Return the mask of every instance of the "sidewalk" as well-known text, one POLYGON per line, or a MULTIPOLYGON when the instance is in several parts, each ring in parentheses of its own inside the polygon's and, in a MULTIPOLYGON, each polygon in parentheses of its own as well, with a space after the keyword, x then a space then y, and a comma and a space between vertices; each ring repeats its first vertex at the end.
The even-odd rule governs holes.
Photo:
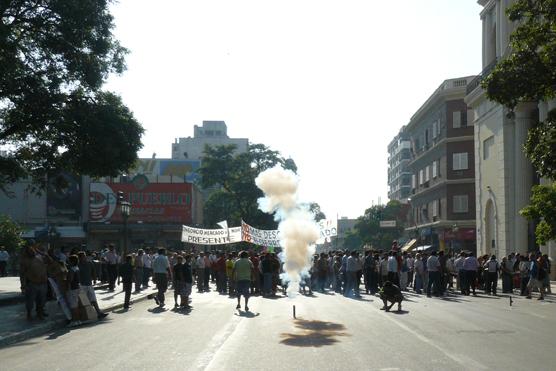
POLYGON ((23 300, 23 296, 20 289, 20 281, 19 277, 0 277, 0 305, 11 303, 20 302, 18 301, 23 300))
MULTIPOLYGON (((23 303, 0 306, 0 347, 27 339, 31 337, 37 336, 57 328, 64 327, 67 322, 60 309, 56 301, 49 301, 46 306, 46 310, 49 315, 45 320, 41 321, 35 318, 35 314, 33 310, 33 319, 31 322, 27 321, 25 306, 23 303)), ((109 312, 123 307, 124 295, 121 285, 116 287, 116 292, 109 292, 106 290, 95 290, 97 301, 101 310, 105 312, 109 312)), ((146 299, 148 295, 157 292, 151 282, 151 287, 143 290, 138 294, 132 294, 131 299, 131 304, 146 299)), ((4 297, 13 297, 15 291, 10 291, 10 288, 5 281, 5 277, 0 280, 0 289, 4 297)), ((19 281, 17 285, 17 290, 19 290, 19 281)))

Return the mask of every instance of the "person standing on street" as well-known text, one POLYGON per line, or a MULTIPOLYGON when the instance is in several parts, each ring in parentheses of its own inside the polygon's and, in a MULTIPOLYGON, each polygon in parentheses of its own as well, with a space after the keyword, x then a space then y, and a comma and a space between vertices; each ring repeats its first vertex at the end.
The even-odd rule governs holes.
POLYGON ((118 274, 117 269, 117 265, 119 262, 119 257, 115 250, 114 245, 110 244, 108 248, 108 252, 106 253, 104 258, 106 262, 107 266, 108 276, 109 287, 109 291, 113 292, 115 289, 115 285, 117 278, 118 274))
POLYGON ((79 262, 78 266, 79 270, 79 276, 81 289, 85 292, 91 304, 96 310, 98 319, 101 319, 107 316, 107 313, 103 313, 99 308, 92 280, 94 276, 95 271, 94 267, 94 263, 88 260, 85 252, 81 251, 78 254, 79 262))
POLYGON ((543 269, 543 265, 541 256, 537 257, 535 253, 531 253, 530 257, 530 261, 529 280, 527 287, 528 291, 527 298, 530 299, 532 298, 532 293, 535 288, 539 290, 540 296, 537 300, 544 300, 545 293, 545 289, 543 283, 546 273, 545 269, 543 269))
POLYGON ((415 278, 413 287, 415 292, 418 294, 421 294, 423 289, 424 289, 424 276, 425 274, 424 263, 422 259, 422 255, 418 252, 414 261, 414 270, 415 278))
POLYGON ((399 279, 398 270, 399 272, 398 265, 397 252, 393 251, 391 251, 389 256, 387 260, 387 280, 393 284, 399 287, 399 279))
POLYGON ((148 247, 142 257, 143 259, 143 277, 142 284, 143 288, 148 288, 149 286, 149 280, 152 274, 152 263, 153 259, 152 254, 152 250, 148 247))
POLYGON ((472 289, 473 296, 476 296, 476 291, 477 271, 479 267, 477 259, 471 251, 465 259, 463 265, 465 280, 465 295, 470 295, 472 289))
POLYGON ((143 259, 144 251, 143 249, 139 249, 137 254, 134 259, 135 277, 135 293, 139 293, 141 291, 141 287, 143 279, 143 264, 144 266, 143 259))
POLYGON ((205 277, 205 263, 204 254, 202 251, 197 258, 196 261, 196 266, 195 266, 197 274, 197 284, 198 292, 201 293, 205 291, 205 283, 204 285, 205 277))
POLYGON ((32 311, 34 304, 36 307, 37 318, 41 320, 44 318, 44 306, 46 302, 47 286, 47 264, 49 260, 48 256, 37 252, 33 245, 28 245, 23 252, 20 262, 20 271, 21 289, 24 294, 28 320, 32 320, 32 311))
POLYGON ((492 255, 489 261, 485 263, 484 267, 487 271, 487 279, 485 283, 485 292, 487 295, 491 295, 497 296, 497 291, 498 273, 500 269, 499 263, 497 261, 495 255, 492 255))
POLYGON ((241 309, 241 296, 243 295, 245 299, 245 311, 249 311, 248 303, 250 292, 251 283, 254 277, 254 268, 253 264, 249 259, 249 254, 245 251, 240 252, 240 258, 234 263, 233 274, 234 278, 236 282, 237 299, 238 303, 235 309, 241 309))
POLYGON ((442 294, 441 286, 440 288, 441 282, 440 271, 441 267, 440 262, 437 256, 437 252, 433 251, 430 256, 427 260, 428 282, 427 287, 427 297, 431 297, 432 286, 434 285, 434 295, 438 296, 442 294))
POLYGON ((125 256, 125 262, 121 266, 119 272, 122 280, 123 290, 125 294, 124 299, 124 309, 129 309, 130 305, 130 301, 132 286, 134 279, 134 268, 132 264, 133 257, 130 255, 125 256))
POLYGON ((153 272, 154 274, 158 292, 154 299, 157 304, 162 308, 165 304, 165 298, 164 294, 168 287, 168 282, 170 277, 171 280, 171 274, 170 265, 167 257, 166 256, 166 251, 163 247, 158 250, 158 255, 153 262, 153 272))
POLYGON ((500 268, 502 279, 502 292, 505 293, 512 293, 513 291, 512 279, 513 277, 513 264, 509 261, 507 257, 503 257, 502 260, 502 264, 501 262, 500 268))
POLYGON ((9 274, 7 274, 7 270, 8 262, 10 257, 4 246, 0 246, 0 277, 5 277, 9 274))

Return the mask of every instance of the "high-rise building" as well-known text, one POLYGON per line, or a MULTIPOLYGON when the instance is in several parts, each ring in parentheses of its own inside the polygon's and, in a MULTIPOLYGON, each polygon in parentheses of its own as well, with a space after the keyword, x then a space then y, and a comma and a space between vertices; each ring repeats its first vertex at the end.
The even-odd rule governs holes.
POLYGON ((411 142, 405 130, 405 125, 387 147, 389 155, 388 160, 388 188, 389 186, 388 194, 389 200, 397 200, 405 203, 410 195, 411 193, 411 177, 412 173, 407 166, 411 159, 411 142))
MULTIPOLYGON (((540 182, 524 153, 523 146, 527 138, 528 130, 540 119, 545 119, 548 109, 556 107, 556 102, 522 102, 511 113, 507 108, 487 99, 485 92, 480 85, 481 80, 489 74, 496 64, 510 53, 509 38, 516 25, 507 18, 506 9, 514 2, 510 0, 481 0, 477 2, 484 7, 480 14, 483 25, 482 44, 482 73, 467 86, 466 102, 474 111, 474 132, 475 140, 477 244, 479 252, 485 254, 507 255, 513 252, 524 253, 535 249, 534 224, 520 215, 519 211, 529 203, 532 186, 540 182)), ((554 256, 556 247, 550 248, 551 244, 548 249, 550 255, 554 256)))
POLYGON ((406 126, 405 131, 411 142, 411 160, 408 165, 412 173, 411 186, 411 195, 408 200, 411 207, 408 232, 414 234, 420 245, 428 245, 442 250, 447 247, 457 250, 475 250, 475 183, 473 126, 469 125, 470 119, 467 106, 464 101, 466 86, 475 76, 471 76, 445 80, 417 111, 406 126))
POLYGON ((186 137, 176 138, 172 146, 172 159, 178 159, 201 160, 206 145, 223 145, 232 144, 236 145, 236 153, 242 153, 248 150, 248 138, 230 138, 227 133, 227 127, 224 121, 203 121, 202 126, 194 125, 194 137, 186 137))

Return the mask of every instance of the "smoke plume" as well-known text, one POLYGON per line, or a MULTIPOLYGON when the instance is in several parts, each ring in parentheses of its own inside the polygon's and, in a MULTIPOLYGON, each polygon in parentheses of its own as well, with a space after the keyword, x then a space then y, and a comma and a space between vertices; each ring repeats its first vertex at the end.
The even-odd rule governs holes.
POLYGON ((265 197, 258 200, 260 209, 268 213, 276 212, 276 217, 279 222, 280 239, 283 250, 282 258, 285 273, 281 278, 288 283, 287 293, 290 298, 295 296, 299 289, 299 285, 303 272, 307 273, 311 263, 311 258, 315 250, 314 244, 320 236, 319 228, 310 212, 302 207, 297 201, 298 177, 291 171, 278 166, 262 172, 256 179, 254 183, 264 192, 265 197))

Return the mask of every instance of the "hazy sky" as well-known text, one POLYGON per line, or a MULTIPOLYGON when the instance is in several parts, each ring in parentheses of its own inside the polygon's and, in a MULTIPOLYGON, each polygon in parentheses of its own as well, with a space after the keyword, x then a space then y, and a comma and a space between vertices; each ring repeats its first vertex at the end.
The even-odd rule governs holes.
POLYGON ((481 70, 481 36, 480 7, 475 0, 398 0, 394 1, 348 0, 213 1, 209 0, 121 0, 113 8, 116 25, 116 36, 131 52, 127 58, 128 69, 123 75, 111 78, 106 88, 118 92, 146 129, 140 157, 150 157, 154 151, 159 158, 170 158, 173 138, 193 136, 193 126, 205 120, 225 120, 230 137, 247 137, 253 143, 262 143, 293 159, 299 167, 302 200, 318 202, 328 217, 342 216, 357 217, 380 198, 387 202, 387 145, 421 105, 445 79, 476 74, 481 70))

